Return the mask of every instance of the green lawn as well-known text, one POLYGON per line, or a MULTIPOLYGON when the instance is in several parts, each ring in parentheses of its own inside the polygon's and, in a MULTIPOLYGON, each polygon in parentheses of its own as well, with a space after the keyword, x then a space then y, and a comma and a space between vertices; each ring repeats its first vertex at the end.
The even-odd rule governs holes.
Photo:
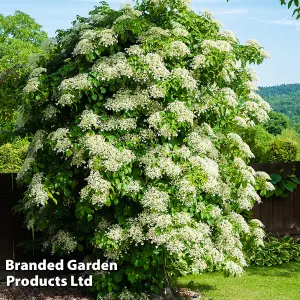
POLYGON ((195 291, 199 291, 203 295, 205 300, 257 300, 300 300, 300 262, 293 262, 288 264, 284 264, 280 266, 268 267, 254 267, 248 268, 242 277, 233 277, 225 278, 221 273, 209 273, 201 275, 184 277, 179 279, 174 285, 188 287, 195 291))

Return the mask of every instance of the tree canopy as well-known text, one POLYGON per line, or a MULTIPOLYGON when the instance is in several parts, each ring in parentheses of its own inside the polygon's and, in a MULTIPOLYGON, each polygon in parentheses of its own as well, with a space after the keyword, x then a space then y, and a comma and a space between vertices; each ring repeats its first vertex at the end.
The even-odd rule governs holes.
POLYGON ((34 53, 41 53, 41 45, 47 38, 47 34, 41 29, 41 25, 37 24, 33 18, 26 14, 20 11, 16 11, 13 15, 9 15, 5 16, 0 13, 0 105, 0 118, 11 119, 21 94, 19 89, 24 84, 24 80, 30 70, 30 66, 29 62, 30 56, 34 53))
POLYGON ((137 2, 135 8, 125 4, 120 10, 114 10, 104 3, 94 9, 87 18, 78 18, 71 29, 58 31, 55 48, 46 64, 33 70, 24 89, 23 122, 18 125, 35 135, 22 168, 18 175, 18 181, 26 184, 28 188, 22 203, 28 226, 44 232, 45 248, 55 253, 69 253, 77 249, 90 253, 94 259, 113 260, 118 263, 118 271, 94 274, 93 288, 107 299, 114 299, 121 294, 120 299, 147 299, 146 295, 132 296, 136 292, 159 292, 168 286, 168 276, 212 270, 223 270, 225 274, 240 275, 246 263, 242 244, 262 244, 264 235, 261 222, 257 220, 247 221, 242 215, 261 199, 257 191, 262 193, 274 189, 267 174, 247 166, 253 154, 237 132, 268 120, 269 105, 256 93, 255 72, 246 66, 250 63, 261 64, 268 55, 261 45, 252 40, 242 45, 232 32, 222 30, 219 23, 207 12, 200 15, 191 10, 188 0, 144 0, 137 2))

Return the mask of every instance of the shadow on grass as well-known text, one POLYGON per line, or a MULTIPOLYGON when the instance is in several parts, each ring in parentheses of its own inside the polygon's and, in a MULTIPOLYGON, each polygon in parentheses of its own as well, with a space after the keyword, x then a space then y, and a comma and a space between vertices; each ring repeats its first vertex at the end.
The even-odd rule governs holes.
POLYGON ((246 269, 246 274, 249 276, 255 276, 260 275, 258 276, 283 277, 290 278, 299 276, 300 272, 300 263, 284 263, 284 264, 276 266, 264 267, 251 267, 246 269))
POLYGON ((216 290, 216 287, 212 285, 204 284, 199 283, 201 282, 196 282, 192 280, 191 281, 187 283, 183 283, 176 280, 172 283, 172 286, 177 287, 181 287, 188 288, 194 291, 201 292, 201 293, 204 292, 204 293, 207 291, 216 290))

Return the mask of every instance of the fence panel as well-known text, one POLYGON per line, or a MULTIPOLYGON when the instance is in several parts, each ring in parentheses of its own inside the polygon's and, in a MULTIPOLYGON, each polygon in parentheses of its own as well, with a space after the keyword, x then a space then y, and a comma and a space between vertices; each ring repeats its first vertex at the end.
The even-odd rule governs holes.
MULTIPOLYGON (((267 199, 262 199, 262 204, 256 204, 253 209, 253 217, 260 220, 264 223, 266 232, 272 235, 279 236, 289 235, 294 236, 300 236, 300 186, 298 186, 294 192, 289 194, 287 198, 283 198, 274 196, 267 199)), ((295 163, 252 164, 252 167, 257 171, 263 171, 269 174, 280 174, 287 175, 295 173, 298 178, 300 178, 300 161, 295 163)))

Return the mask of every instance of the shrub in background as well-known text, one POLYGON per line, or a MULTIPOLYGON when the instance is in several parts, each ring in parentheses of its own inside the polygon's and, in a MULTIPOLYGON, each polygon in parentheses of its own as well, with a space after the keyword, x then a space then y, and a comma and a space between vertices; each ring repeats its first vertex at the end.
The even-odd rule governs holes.
POLYGON ((242 46, 232 32, 221 31, 219 23, 207 12, 199 15, 192 11, 186 1, 178 0, 152 1, 137 2, 135 9, 127 5, 116 11, 104 3, 93 10, 88 18, 78 18, 72 29, 58 32, 56 48, 45 68, 34 69, 25 88, 26 98, 23 108, 23 129, 36 134, 17 180, 30 184, 22 203, 28 225, 44 232, 46 240, 44 245, 53 252, 71 252, 77 249, 92 253, 95 258, 114 260, 119 264, 118 271, 95 275, 92 287, 102 295, 110 293, 113 298, 126 287, 132 292, 152 291, 159 292, 168 285, 168 276, 205 271, 213 266, 227 274, 240 275, 246 263, 242 250, 243 241, 249 240, 258 245, 262 244, 264 235, 260 222, 256 220, 246 221, 239 212, 251 208, 260 198, 255 191, 275 188, 268 182, 269 176, 262 172, 256 172, 247 165, 253 154, 248 146, 237 133, 241 129, 267 120, 270 107, 255 91, 255 73, 246 66, 250 63, 261 63, 268 55, 255 40, 242 46))
POLYGON ((268 161, 271 162, 291 162, 296 161, 298 154, 298 146, 296 142, 287 138, 279 137, 272 142, 267 151, 268 151, 268 161))
POLYGON ((241 134, 244 140, 249 146, 255 157, 253 158, 252 158, 251 162, 258 163, 268 162, 269 160, 269 153, 268 149, 274 140, 274 136, 272 134, 268 133, 266 129, 261 126, 254 126, 242 131, 241 134))
POLYGON ((249 263, 253 265, 264 266, 268 266, 277 265, 288 262, 293 261, 300 261, 300 239, 295 240, 291 237, 287 236, 283 238, 270 237, 265 241, 264 246, 253 247, 253 246, 246 251, 249 263))
POLYGON ((29 143, 27 139, 21 139, 17 140, 12 143, 7 143, 0 146, 0 173, 18 173, 23 164, 26 157, 28 147, 29 143))

